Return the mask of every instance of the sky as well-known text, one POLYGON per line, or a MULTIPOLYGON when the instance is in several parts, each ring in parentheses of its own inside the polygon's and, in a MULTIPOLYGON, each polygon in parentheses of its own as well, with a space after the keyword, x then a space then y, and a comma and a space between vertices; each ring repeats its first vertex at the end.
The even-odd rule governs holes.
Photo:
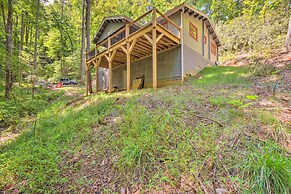
POLYGON ((48 5, 51 4, 55 1, 53 0, 46 0, 49 1, 44 4, 48 5))

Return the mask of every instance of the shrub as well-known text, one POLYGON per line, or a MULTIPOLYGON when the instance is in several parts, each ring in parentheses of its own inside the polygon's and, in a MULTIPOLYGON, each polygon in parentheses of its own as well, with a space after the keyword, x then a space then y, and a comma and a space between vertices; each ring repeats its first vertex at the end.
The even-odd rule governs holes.
POLYGON ((262 153, 257 152, 253 152, 243 166, 244 171, 243 171, 246 178, 252 191, 256 193, 269 193, 267 194, 275 193, 290 193, 291 183, 291 161, 281 153, 273 148, 269 146, 267 146, 262 153))
POLYGON ((274 74, 274 72, 277 72, 277 68, 270 64, 266 64, 256 61, 254 62, 250 65, 250 69, 251 73, 257 76, 265 76, 274 74))

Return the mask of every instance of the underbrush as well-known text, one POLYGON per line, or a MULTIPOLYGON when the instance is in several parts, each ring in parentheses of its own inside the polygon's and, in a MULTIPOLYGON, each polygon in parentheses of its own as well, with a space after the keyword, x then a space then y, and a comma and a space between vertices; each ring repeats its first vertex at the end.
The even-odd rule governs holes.
POLYGON ((14 86, 13 91, 11 95, 11 99, 7 100, 1 95, 0 102, 0 127, 4 128, 13 125, 19 124, 20 120, 25 117, 35 115, 39 112, 45 109, 51 101, 55 100, 60 97, 64 93, 49 90, 44 88, 39 87, 37 88, 34 96, 32 96, 32 90, 26 87, 20 87, 14 86))
POLYGON ((63 158, 62 154, 69 150, 73 151, 71 145, 80 145, 82 141, 85 141, 91 129, 92 124, 96 123, 104 117, 111 104, 111 100, 104 100, 102 104, 94 105, 79 111, 74 111, 73 109, 66 109, 66 103, 65 99, 52 104, 39 114, 39 118, 36 125, 27 130, 15 141, 1 148, 0 155, 0 189, 15 190, 15 189, 20 192, 27 191, 35 193, 42 193, 46 191, 54 191, 53 187, 55 184, 66 183, 67 179, 64 177, 60 177, 60 167, 59 165, 63 158), (97 114, 91 114, 96 111, 97 114), (59 110, 65 109, 63 112, 59 110))
POLYGON ((278 74, 281 71, 276 68, 276 67, 271 64, 265 64, 258 61, 254 61, 254 62, 250 64, 250 71, 253 75, 260 76, 266 76, 278 74))

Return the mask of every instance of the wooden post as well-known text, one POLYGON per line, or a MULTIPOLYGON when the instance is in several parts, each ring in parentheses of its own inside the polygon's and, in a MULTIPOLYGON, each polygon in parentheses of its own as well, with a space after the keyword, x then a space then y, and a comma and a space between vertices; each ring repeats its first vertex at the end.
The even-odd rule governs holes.
POLYGON ((86 96, 88 96, 89 92, 89 90, 88 85, 89 87, 88 82, 88 71, 89 67, 88 69, 88 64, 86 64, 86 96))
POLYGON ((98 81, 99 75, 98 77, 99 70, 98 72, 99 66, 100 62, 101 64, 101 59, 103 58, 101 58, 97 59, 97 62, 95 63, 96 69, 96 93, 98 93, 98 81))
POLYGON ((109 93, 113 92, 112 91, 112 62, 110 54, 109 53, 109 58, 110 58, 108 62, 109 62, 109 93))
POLYGON ((129 52, 130 48, 130 43, 128 42, 129 30, 130 30, 128 25, 126 25, 126 31, 127 47, 127 53, 126 51, 127 59, 127 92, 130 92, 130 70, 131 72, 130 67, 130 50, 129 52))
POLYGON ((154 6, 153 11, 152 22, 153 26, 152 35, 152 54, 153 70, 153 88, 156 89, 157 89, 157 54, 156 37, 156 9, 154 6))
POLYGON ((206 55, 204 53, 204 19, 202 19, 202 56, 206 55))
POLYGON ((130 65, 130 52, 129 51, 130 45, 129 41, 127 44, 127 54, 126 52, 127 56, 127 92, 130 92, 130 70, 131 72, 130 65))
POLYGON ((208 58, 210 61, 210 53, 211 49, 210 48, 211 44, 210 43, 210 31, 208 28, 208 41, 207 39, 208 43, 208 58))

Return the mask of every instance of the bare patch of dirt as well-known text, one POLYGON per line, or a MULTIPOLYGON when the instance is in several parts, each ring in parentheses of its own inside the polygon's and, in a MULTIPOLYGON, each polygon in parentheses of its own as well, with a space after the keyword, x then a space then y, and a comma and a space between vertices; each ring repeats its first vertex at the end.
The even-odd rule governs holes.
POLYGON ((15 129, 15 126, 9 126, 11 127, 1 128, 0 129, 0 146, 5 144, 5 143, 13 140, 17 138, 20 134, 21 130, 19 130, 15 129))

